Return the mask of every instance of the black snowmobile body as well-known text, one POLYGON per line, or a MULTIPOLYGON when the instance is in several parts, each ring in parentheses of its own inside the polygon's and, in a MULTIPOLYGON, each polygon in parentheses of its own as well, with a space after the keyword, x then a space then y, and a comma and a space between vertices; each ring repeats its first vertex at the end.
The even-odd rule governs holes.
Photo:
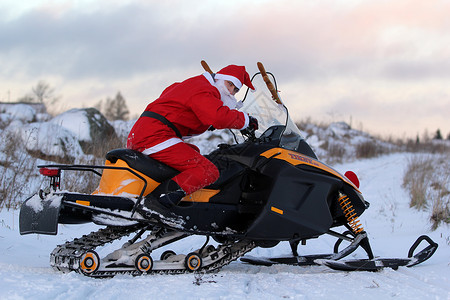
MULTIPOLYGON (((51 255, 52 266, 59 270, 75 270, 91 276, 112 276, 117 273, 149 273, 153 270, 177 272, 216 269, 248 252, 256 246, 272 247, 281 241, 290 241, 294 257, 288 262, 301 265, 297 249, 298 243, 328 233, 338 238, 334 254, 309 257, 307 261, 311 264, 318 263, 317 259, 322 259, 323 263, 337 260, 349 254, 360 246, 365 250, 370 260, 374 258, 367 237, 357 219, 369 207, 358 188, 358 180, 348 178, 320 161, 289 118, 284 105, 274 104, 271 98, 276 96, 270 83, 275 84, 275 78, 269 79, 261 64, 261 75, 273 97, 268 96, 263 92, 246 103, 248 110, 254 110, 253 115, 258 115, 263 133, 258 136, 252 132, 246 132, 247 140, 233 145, 222 144, 207 156, 219 169, 220 177, 215 183, 184 198, 178 206, 168 209, 155 202, 150 208, 142 206, 146 197, 152 197, 152 192, 159 183, 176 175, 177 171, 136 151, 125 149, 118 149, 108 152, 105 166, 69 165, 53 165, 41 166, 41 173, 50 178, 51 189, 29 198, 24 202, 20 214, 20 233, 56 234, 58 224, 80 224, 90 222, 108 226, 104 234, 94 233, 80 245, 80 240, 72 244, 58 246, 51 255), (100 245, 133 232, 139 232, 131 242, 132 245, 146 230, 152 233, 142 243, 140 252, 133 252, 131 265, 120 266, 108 260, 107 267, 100 268, 100 259, 93 249, 100 245), (162 258, 155 266, 150 255, 152 250, 189 235, 203 235, 223 244, 216 247, 206 247, 206 243, 197 251, 188 255, 181 267, 162 258), (60 190, 61 171, 78 171, 93 172, 102 177, 98 191, 91 194, 73 193, 60 190), (134 195, 114 192, 125 182, 140 182, 134 189, 134 195), (350 241, 350 246, 339 252, 338 246, 344 240, 350 241), (133 179, 115 179, 117 173, 130 175, 133 179), (331 228, 344 226, 347 231, 339 234, 331 228), (266 102, 258 107, 257 102, 262 100, 266 102)), ((421 254, 420 262, 431 256, 437 247, 431 240, 427 255, 421 254)), ((267 264, 256 259, 246 259, 250 263, 267 264)), ((256 89, 264 90, 264 85, 256 89)))

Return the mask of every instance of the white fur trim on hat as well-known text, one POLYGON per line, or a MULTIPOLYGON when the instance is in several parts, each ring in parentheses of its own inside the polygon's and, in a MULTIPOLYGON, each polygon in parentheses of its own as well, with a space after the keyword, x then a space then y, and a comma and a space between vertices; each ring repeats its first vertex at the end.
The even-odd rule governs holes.
POLYGON ((210 84, 214 86, 214 80, 212 76, 209 72, 205 72, 202 74, 210 83, 210 84))
POLYGON ((233 76, 224 74, 217 73, 214 78, 217 79, 221 79, 231 81, 239 90, 243 85, 240 80, 233 76))

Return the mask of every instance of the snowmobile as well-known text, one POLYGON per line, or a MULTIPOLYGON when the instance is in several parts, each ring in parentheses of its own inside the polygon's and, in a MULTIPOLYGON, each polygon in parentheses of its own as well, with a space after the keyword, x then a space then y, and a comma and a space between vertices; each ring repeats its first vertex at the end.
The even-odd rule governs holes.
MULTIPOLYGON (((58 224, 75 224, 94 223, 103 227, 99 230, 57 246, 50 255, 51 266, 56 270, 64 272, 76 271, 90 277, 110 277, 120 274, 140 275, 157 273, 176 274, 191 272, 209 272, 220 268, 237 259, 247 263, 268 266, 279 263, 302 266, 311 265, 323 265, 340 270, 376 271, 386 267, 412 266, 428 260, 439 246, 427 236, 420 236, 410 249, 407 258, 375 259, 366 233, 359 222, 359 217, 369 206, 359 189, 359 180, 353 172, 340 173, 319 160, 292 120, 277 91, 276 80, 272 73, 266 72, 262 64, 258 63, 259 72, 251 78, 257 92, 245 93, 242 110, 259 118, 259 130, 253 131, 232 132, 236 144, 221 144, 206 157, 218 167, 221 175, 216 182, 185 197, 178 205, 168 208, 155 201, 154 191, 160 183, 176 175, 177 171, 139 152, 128 149, 116 149, 107 153, 105 165, 39 165, 39 172, 48 178, 50 185, 24 201, 20 211, 20 234, 31 233, 57 235, 58 224), (92 172, 100 177, 98 189, 91 193, 68 192, 61 189, 62 172, 92 172), (298 245, 322 235, 331 235, 337 239, 332 252, 328 254, 298 255, 298 245), (257 258, 244 255, 256 247, 272 248, 281 242, 289 242, 293 256, 274 258, 257 258), (178 254, 168 249, 155 259, 155 252, 169 248, 176 242, 191 236, 203 236, 206 240, 186 254, 178 254), (101 258, 99 250, 130 236, 129 240, 101 258), (352 260, 341 260, 359 248, 363 249, 368 258, 352 260), (424 241, 429 244, 415 255, 417 247, 424 241)), ((202 61, 205 70, 212 72, 206 63, 202 61)))

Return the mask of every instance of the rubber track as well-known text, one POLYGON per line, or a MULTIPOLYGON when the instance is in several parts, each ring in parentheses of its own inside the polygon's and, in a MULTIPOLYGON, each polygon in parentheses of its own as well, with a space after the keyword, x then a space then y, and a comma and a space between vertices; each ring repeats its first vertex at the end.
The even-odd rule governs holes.
POLYGON ((92 250, 96 248, 112 242, 116 240, 129 235, 147 226, 139 224, 134 226, 122 227, 116 227, 110 226, 91 233, 67 242, 65 244, 59 245, 54 249, 50 255, 50 263, 53 268, 54 269, 62 272, 79 271, 79 264, 81 256, 87 251, 92 250))
MULTIPOLYGON (((83 273, 80 268, 80 260, 84 253, 88 251, 95 251, 96 248, 136 232, 149 225, 138 224, 133 226, 125 227, 107 227, 67 242, 65 244, 59 245, 53 250, 50 256, 50 262, 53 269, 63 272, 67 272, 74 271, 87 276, 101 278, 108 277, 112 277, 119 274, 126 274, 134 276, 152 274, 178 274, 191 273, 191 271, 184 269, 153 270, 143 273, 137 269, 120 271, 120 270, 109 271, 99 270, 90 274, 83 273)), ((217 248, 217 253, 222 253, 223 257, 217 261, 209 265, 204 266, 195 272, 211 272, 220 268, 228 264, 242 256, 256 247, 253 241, 242 240, 232 243, 220 244, 217 248)))

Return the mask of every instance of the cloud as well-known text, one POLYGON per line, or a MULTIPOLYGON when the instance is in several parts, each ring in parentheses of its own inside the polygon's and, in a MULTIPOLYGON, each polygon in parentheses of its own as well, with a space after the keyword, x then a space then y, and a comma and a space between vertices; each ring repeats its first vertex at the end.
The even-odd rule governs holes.
MULTIPOLYGON (((394 3, 390 1, 362 1, 360 5, 342 6, 333 1, 320 1, 315 5, 302 1, 267 1, 260 5, 255 1, 234 6, 208 1, 192 1, 188 4, 184 1, 149 2, 139 1, 128 2, 124 5, 104 5, 105 9, 91 11, 67 5, 61 5, 51 9, 47 6, 38 7, 13 20, 3 22, 0 32, 2 54, 7 53, 17 64, 20 59, 26 57, 22 64, 27 74, 37 75, 56 72, 68 77, 101 76, 116 78, 163 68, 176 68, 181 65, 191 64, 205 53, 215 61, 255 61, 259 56, 291 76, 312 79, 320 79, 324 76, 346 75, 371 76, 403 76, 397 59, 403 60, 405 64, 414 63, 426 66, 431 76, 436 68, 430 61, 439 49, 435 49, 416 63, 418 52, 424 47, 419 36, 403 37, 416 27, 421 27, 425 39, 429 31, 443 31, 448 24, 443 21, 448 17, 443 13, 450 5, 435 1, 407 1, 401 0, 394 3), (401 34, 391 33, 390 28, 401 25, 407 30, 401 34), (391 61, 392 56, 397 60, 391 61)), ((442 47, 448 40, 438 43, 439 35, 433 40, 426 40, 430 46, 437 43, 442 47)), ((442 61, 449 58, 445 51, 440 56, 442 61)))
POLYGON ((157 57, 160 53, 168 53, 166 36, 171 32, 161 20, 157 11, 148 12, 137 5, 129 5, 105 12, 87 13, 79 11, 67 11, 56 15, 46 10, 38 10, 32 11, 9 23, 3 24, 0 36, 3 41, 2 52, 6 52, 14 58, 24 58, 22 65, 27 73, 36 76, 55 73, 72 78, 92 77, 101 76, 107 78, 125 77, 135 73, 154 68, 165 62, 157 57))
MULTIPOLYGON (((340 1, 330 0, 305 1, 283 0, 225 1, 179 0, 157 1, 71 1, 67 0, 37 1, 35 5, 20 9, 16 6, 19 1, 10 2, 8 6, 0 8, 0 80, 0 100, 4 91, 21 83, 29 88, 39 80, 50 78, 62 88, 63 98, 74 103, 77 98, 92 102, 113 95, 120 89, 128 100, 133 101, 133 107, 140 109, 145 105, 137 102, 157 97, 162 89, 171 83, 202 72, 199 61, 206 58, 214 71, 230 63, 245 64, 250 73, 256 72, 256 62, 261 61, 275 74, 284 91, 296 102, 298 95, 304 94, 314 100, 314 105, 326 111, 330 102, 345 104, 345 99, 359 99, 361 90, 367 90, 367 95, 376 105, 395 94, 401 94, 398 89, 429 88, 424 82, 441 81, 450 77, 450 22, 447 15, 450 10, 450 1, 399 0, 395 1, 379 0, 340 1)), ((450 94, 448 84, 434 85, 432 94, 450 94)), ((408 94, 391 101, 412 101, 412 95, 408 94)))

